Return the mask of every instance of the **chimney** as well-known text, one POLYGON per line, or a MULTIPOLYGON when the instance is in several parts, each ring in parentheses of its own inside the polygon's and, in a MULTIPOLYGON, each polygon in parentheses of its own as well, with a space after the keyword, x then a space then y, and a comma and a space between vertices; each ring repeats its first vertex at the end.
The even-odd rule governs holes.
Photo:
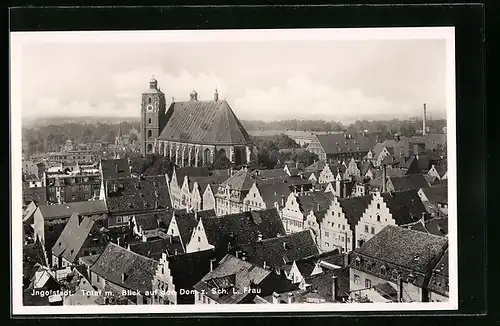
POLYGON ((213 271, 214 267, 214 264, 216 260, 217 259, 214 258, 210 259, 210 271, 213 271))
POLYGON ((193 90, 190 94, 190 100, 198 101, 197 100, 197 94, 195 90, 193 90))
POLYGON ((318 202, 317 207, 317 211, 320 211, 321 206, 318 202))
POLYGON ((122 273, 122 283, 125 283, 126 279, 127 281, 128 275, 126 273, 122 273))
POLYGON ((279 297, 280 297, 278 293, 274 292, 273 291, 272 298, 272 303, 275 304, 279 304, 279 297))
POLYGON ((298 170, 298 162, 296 162, 296 166, 295 166, 298 170))
POLYGON ((263 269, 267 269, 267 265, 265 260, 263 263, 263 269))
MULTIPOLYGON (((349 264, 349 254, 346 252, 344 255, 344 267, 347 267, 349 264)), ((353 240, 354 242, 354 239, 353 240)))
POLYGON ((397 295, 397 302, 403 302, 403 281, 402 277, 400 277, 398 278, 397 295))
POLYGON ((284 207, 285 205, 285 197, 283 194, 281 197, 281 206, 284 207))
POLYGON ((289 292, 287 295, 287 303, 289 304, 293 303, 294 296, 293 293, 289 292))
POLYGON ((335 274, 332 278, 332 300, 335 302, 337 298, 337 289, 338 279, 336 275, 335 274))
POLYGON ((117 240, 117 245, 120 246, 120 237, 118 237, 117 240))
POLYGON ((118 173, 119 169, 118 170, 118 166, 116 163, 115 168, 115 172, 118 173))
POLYGON ((302 189, 300 191, 302 195, 304 192, 304 187, 302 184, 300 189, 302 189))
POLYGON ((425 137, 426 133, 426 105, 424 102, 423 107, 423 118, 422 133, 425 137))
POLYGON ((284 249, 288 249, 287 243, 285 242, 283 242, 283 247, 284 249))
POLYGON ((216 87, 214 95, 214 101, 216 101, 217 103, 218 99, 218 91, 216 87))
POLYGON ((235 253, 235 257, 238 258, 239 258, 239 253, 238 249, 235 253))
POLYGON ((387 175, 386 166, 384 163, 382 166, 382 181, 383 183, 382 188, 382 192, 386 192, 387 175))

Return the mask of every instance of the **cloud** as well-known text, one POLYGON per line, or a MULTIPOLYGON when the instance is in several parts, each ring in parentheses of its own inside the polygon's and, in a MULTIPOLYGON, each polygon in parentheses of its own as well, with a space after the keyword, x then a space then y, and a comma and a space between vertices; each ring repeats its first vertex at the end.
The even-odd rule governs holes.
MULTIPOLYGON (((137 109, 129 102, 122 102, 104 101, 96 103, 91 103, 87 101, 71 101, 63 102, 54 98, 42 98, 35 102, 34 106, 30 107, 31 117, 39 117, 62 116, 62 115, 70 117, 91 116, 95 116, 108 117, 112 116, 131 117, 137 115, 137 109)), ((27 112, 23 112, 24 115, 27 112)))
POLYGON ((232 107, 240 119, 272 120, 279 119, 303 119, 304 117, 330 120, 343 121, 354 118, 384 113, 398 115, 400 111, 408 108, 404 105, 393 103, 382 97, 370 97, 363 94, 359 89, 337 89, 318 83, 314 83, 306 76, 297 75, 288 79, 282 87, 276 86, 266 90, 255 88, 247 89, 243 97, 236 98, 232 107))

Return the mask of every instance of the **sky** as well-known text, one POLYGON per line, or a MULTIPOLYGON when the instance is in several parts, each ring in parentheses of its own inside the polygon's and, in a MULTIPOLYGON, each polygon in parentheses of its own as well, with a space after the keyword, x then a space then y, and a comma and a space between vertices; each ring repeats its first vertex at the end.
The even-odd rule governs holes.
POLYGON ((97 42, 88 37, 80 42, 59 40, 41 43, 34 34, 32 42, 23 41, 19 58, 20 80, 23 120, 54 116, 94 116, 139 117, 141 93, 149 87, 149 80, 153 74, 168 100, 182 101, 189 100, 189 92, 196 90, 199 100, 211 100, 217 87, 220 99, 226 99, 238 117, 243 120, 322 119, 349 123, 357 119, 402 118, 422 115, 422 106, 426 102, 429 117, 444 118, 446 113, 446 41, 441 39, 377 40, 318 40, 314 39, 259 41, 179 41, 142 41, 136 38, 129 42, 97 42))

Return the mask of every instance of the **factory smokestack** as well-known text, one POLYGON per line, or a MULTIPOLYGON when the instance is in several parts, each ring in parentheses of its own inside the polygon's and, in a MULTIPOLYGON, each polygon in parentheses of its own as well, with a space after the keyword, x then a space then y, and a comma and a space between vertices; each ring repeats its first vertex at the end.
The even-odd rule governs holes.
POLYGON ((422 133, 425 137, 426 133, 426 105, 424 102, 423 107, 423 125, 422 133))

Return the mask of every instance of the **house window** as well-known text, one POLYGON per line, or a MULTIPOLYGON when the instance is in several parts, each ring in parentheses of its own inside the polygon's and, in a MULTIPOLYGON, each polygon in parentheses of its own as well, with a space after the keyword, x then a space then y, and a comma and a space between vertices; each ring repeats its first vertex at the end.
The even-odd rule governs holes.
POLYGON ((342 225, 342 230, 345 231, 345 225, 342 225))
POLYGON ((369 271, 373 270, 372 269, 372 262, 368 261, 366 264, 366 269, 369 271))
POLYGON ((329 243, 327 242, 325 242, 325 246, 328 247, 329 247, 329 243))
POLYGON ((368 233, 369 232, 369 228, 368 225, 365 225, 365 233, 368 233))
POLYGON ((380 203, 377 203, 377 209, 380 209, 380 203))
POLYGON ((380 216, 378 214, 377 216, 377 221, 380 222, 381 220, 380 216))
POLYGON ((354 284, 360 284, 360 276, 355 274, 354 275, 354 284))
POLYGON ((201 237, 198 237, 198 242, 201 242, 201 237))
POLYGON ((386 275, 386 267, 385 266, 381 266, 380 271, 380 272, 382 275, 386 275))
POLYGON ((325 230, 325 237, 329 237, 329 232, 326 232, 325 230))
POLYGON ((351 240, 348 236, 347 238, 347 242, 350 243, 351 241, 351 240))
POLYGON ((371 227, 371 234, 375 234, 375 228, 373 227, 371 227))
POLYGON ((149 117, 148 122, 151 126, 152 122, 152 119, 150 118, 149 117))
POLYGON ((344 237, 342 235, 341 237, 341 241, 344 241, 344 237))
POLYGON ((120 224, 124 221, 123 220, 122 217, 117 217, 116 220, 117 223, 120 224))
POLYGON ((371 280, 369 279, 365 279, 365 288, 371 288, 371 280))
POLYGON ((392 275, 392 279, 397 280, 399 278, 399 274, 397 270, 393 270, 392 275))
POLYGON ((96 275, 96 281, 99 282, 100 282, 100 278, 99 275, 96 275))

